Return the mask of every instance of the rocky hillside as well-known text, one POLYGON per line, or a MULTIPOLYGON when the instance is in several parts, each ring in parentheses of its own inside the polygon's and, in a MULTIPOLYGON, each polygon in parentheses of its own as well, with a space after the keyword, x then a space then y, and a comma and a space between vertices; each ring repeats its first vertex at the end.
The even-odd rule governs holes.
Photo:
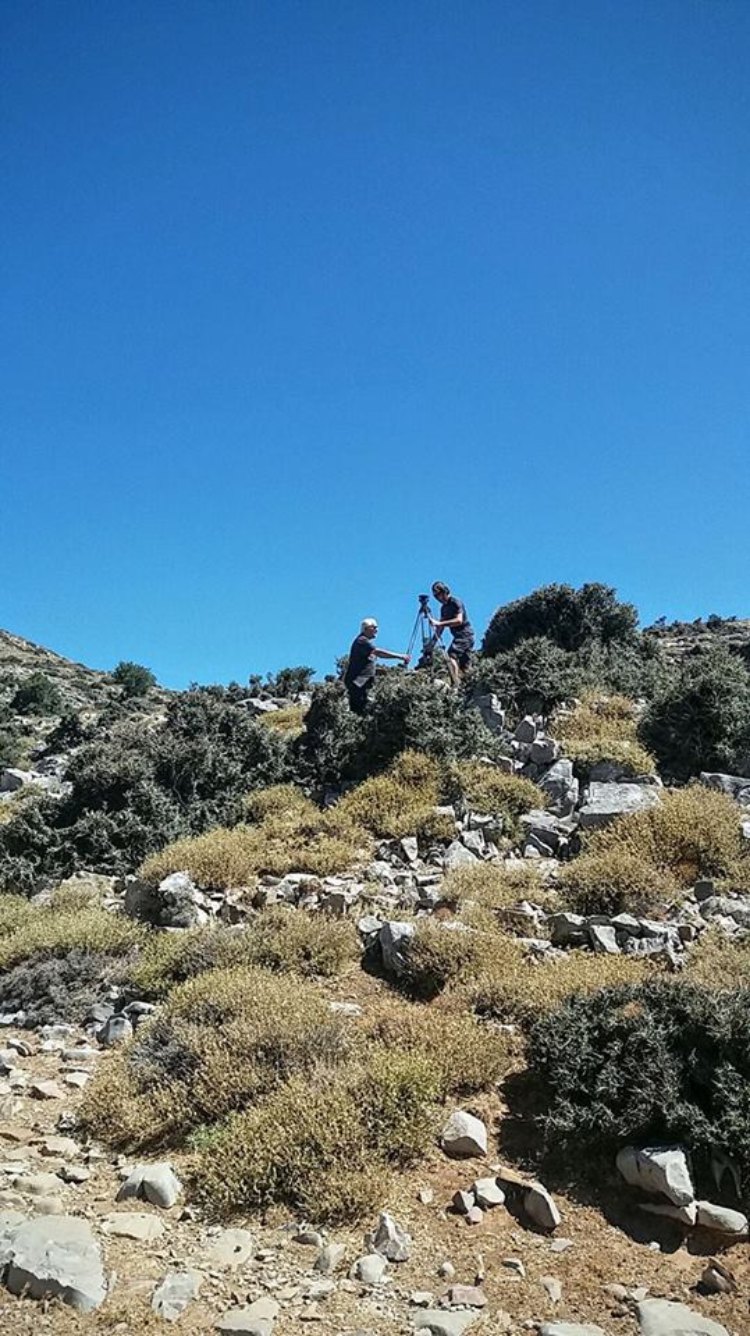
MULTIPOLYGON (((289 669, 265 693, 258 685, 123 697, 61 717, 36 713, 35 770, 5 767, 0 813, 0 1326, 9 1332, 150 1334, 177 1320, 182 1331, 301 1336, 312 1327, 349 1336, 460 1336, 464 1331, 511 1336, 746 1336, 750 1293, 750 776, 741 763, 750 733, 750 676, 738 656, 712 644, 679 667, 638 633, 636 613, 599 585, 576 591, 555 585, 494 614, 493 644, 459 691, 451 687, 439 658, 429 672, 383 672, 364 718, 352 716, 339 683, 309 687, 308 669, 289 669)), ((52 699, 38 682, 34 709, 52 699)))
POLYGON ((719 646, 736 654, 750 665, 750 619, 712 617, 692 622, 668 622, 664 619, 647 629, 647 634, 660 644, 669 657, 679 662, 694 655, 719 646))

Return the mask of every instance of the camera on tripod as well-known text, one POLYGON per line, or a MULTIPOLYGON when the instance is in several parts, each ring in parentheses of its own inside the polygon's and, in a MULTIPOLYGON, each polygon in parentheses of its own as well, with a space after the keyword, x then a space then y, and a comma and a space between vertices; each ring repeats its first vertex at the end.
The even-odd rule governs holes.
POLYGON ((418 594, 419 602, 420 612, 427 612, 429 609, 429 594, 418 594))

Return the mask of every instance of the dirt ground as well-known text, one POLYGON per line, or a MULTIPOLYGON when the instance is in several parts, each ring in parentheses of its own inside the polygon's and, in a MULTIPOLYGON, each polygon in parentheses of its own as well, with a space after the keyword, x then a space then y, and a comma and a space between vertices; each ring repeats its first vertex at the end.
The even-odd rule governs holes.
MULTIPOLYGON (((750 1336, 750 1255, 746 1241, 717 1254, 717 1236, 694 1234, 687 1243, 677 1226, 640 1213, 614 1181, 602 1184, 601 1201, 585 1201, 573 1186, 548 1182, 563 1217, 554 1237, 545 1236, 504 1206, 487 1212, 481 1225, 470 1226, 448 1208, 455 1191, 487 1173, 512 1141, 501 1134, 505 1108, 499 1098, 468 1102, 486 1117, 494 1135, 488 1161, 451 1162, 437 1149, 415 1170, 383 1181, 383 1205, 414 1238, 410 1261, 389 1266, 387 1284, 371 1289, 349 1278, 349 1267, 363 1251, 363 1228, 329 1230, 326 1237, 346 1245, 346 1258, 330 1296, 307 1298, 305 1289, 321 1278, 313 1269, 317 1248, 293 1241, 298 1222, 282 1216, 264 1221, 248 1218, 225 1222, 249 1228, 257 1241, 254 1258, 232 1274, 212 1269, 204 1256, 213 1234, 183 1201, 166 1213, 142 1202, 114 1204, 125 1161, 108 1154, 90 1157, 84 1144, 74 1162, 91 1169, 91 1179, 78 1187, 59 1182, 63 1210, 88 1220, 103 1247, 111 1295, 97 1312, 83 1316, 60 1304, 13 1297, 0 1287, 0 1333, 4 1336, 28 1334, 147 1336, 166 1327, 150 1308, 153 1289, 167 1272, 192 1269, 202 1274, 200 1293, 173 1326, 187 1336, 213 1332, 217 1318, 234 1305, 272 1295, 281 1305, 273 1336, 310 1336, 311 1332, 392 1334, 412 1332, 416 1308, 410 1301, 414 1291, 430 1291, 438 1300, 449 1286, 438 1270, 446 1260, 455 1268, 454 1283, 473 1284, 480 1275, 488 1302, 471 1329, 489 1336, 535 1330, 546 1319, 596 1322, 608 1336, 635 1336, 637 1329, 632 1303, 614 1297, 608 1286, 645 1287, 651 1296, 678 1300, 724 1324, 731 1336, 750 1336), (101 1218, 121 1209, 158 1215, 166 1231, 152 1243, 109 1237, 101 1232, 101 1218), (737 1294, 703 1296, 695 1290, 708 1257, 714 1255, 730 1268, 737 1282, 737 1294), (554 1304, 541 1281, 549 1276, 560 1282, 563 1296, 554 1304), (506 1264, 510 1258, 523 1263, 524 1277, 506 1264), (570 1244, 558 1251, 561 1238, 570 1244)), ((7 1091, 0 1077, 0 1211, 15 1209, 33 1214, 39 1204, 14 1181, 16 1173, 56 1172, 62 1161, 42 1154, 41 1139, 56 1132, 60 1114, 75 1111, 82 1094, 67 1089, 63 1100, 41 1100, 7 1091)), ((64 1079, 60 1055, 39 1053, 39 1040, 28 1033, 3 1031, 0 1047, 14 1035, 38 1050, 17 1064, 30 1080, 64 1079)), ((337 997, 366 1004, 379 984, 362 976, 332 985, 337 997)), ((170 1157, 179 1175, 181 1156, 170 1157)), ((82 1033, 65 1042, 84 1042, 82 1033)))

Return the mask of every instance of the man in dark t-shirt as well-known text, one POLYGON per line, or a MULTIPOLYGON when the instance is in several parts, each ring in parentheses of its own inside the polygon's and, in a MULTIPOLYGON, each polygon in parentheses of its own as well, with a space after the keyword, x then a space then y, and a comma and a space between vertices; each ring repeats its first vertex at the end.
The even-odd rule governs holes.
POLYGON ((375 619, 367 618, 362 621, 360 633, 352 643, 344 679, 352 711, 361 715, 366 711, 368 695, 375 677, 376 665, 375 661, 377 657, 409 663, 409 656, 378 647, 373 643, 379 627, 375 619))
POLYGON ((446 628, 450 630, 452 639, 448 652, 448 666, 454 686, 459 684, 461 674, 469 668, 474 642, 474 632, 462 601, 455 596, 447 585, 441 582, 435 582, 432 586, 432 593, 441 605, 440 619, 429 618, 438 640, 446 628))

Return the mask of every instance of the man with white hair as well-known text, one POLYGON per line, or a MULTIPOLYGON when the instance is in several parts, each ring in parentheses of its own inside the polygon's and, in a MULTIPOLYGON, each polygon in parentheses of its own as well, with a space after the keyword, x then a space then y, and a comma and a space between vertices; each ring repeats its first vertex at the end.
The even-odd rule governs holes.
POLYGON ((353 712, 362 715, 366 712, 368 694, 375 677, 375 661, 377 657, 409 663, 409 656, 378 647, 373 643, 379 627, 375 618, 367 618, 362 621, 360 633, 353 642, 350 650, 347 668, 344 677, 344 682, 347 688, 350 707, 353 712))

